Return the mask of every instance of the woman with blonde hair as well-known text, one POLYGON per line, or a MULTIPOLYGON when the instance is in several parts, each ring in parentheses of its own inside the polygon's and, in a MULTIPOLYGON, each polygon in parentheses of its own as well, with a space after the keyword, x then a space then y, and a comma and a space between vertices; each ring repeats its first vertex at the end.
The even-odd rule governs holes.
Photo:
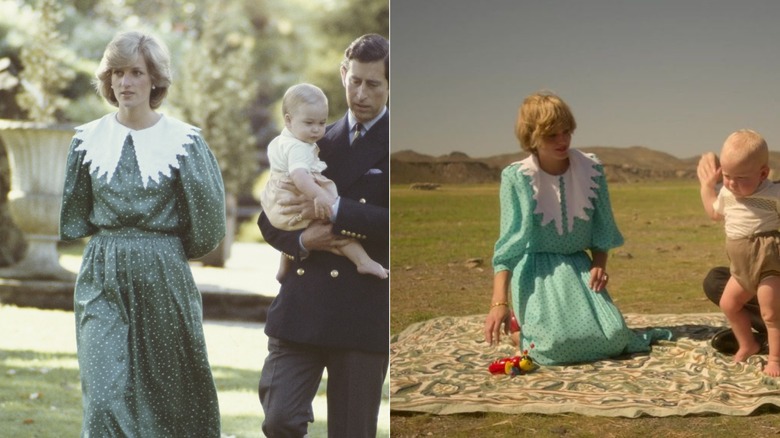
POLYGON ((520 107, 516 127, 516 134, 523 149, 531 153, 528 158, 510 165, 503 170, 500 191, 500 234, 495 246, 493 259, 494 277, 492 298, 484 329, 485 340, 491 344, 499 341, 501 331, 509 332, 513 310, 520 325, 518 341, 522 350, 528 350, 535 361, 543 365, 556 365, 594 361, 628 353, 648 351, 651 340, 672 337, 667 330, 651 330, 640 335, 629 329, 606 290, 609 280, 606 268, 608 251, 623 244, 623 238, 614 220, 603 166, 595 157, 569 147, 577 123, 568 105, 555 94, 543 92, 529 95, 520 107))
POLYGON ((220 437, 220 422, 217 395, 207 356, 202 324, 202 302, 187 260, 201 257, 217 246, 225 233, 224 192, 219 166, 197 128, 157 112, 171 84, 170 63, 167 48, 156 38, 137 31, 118 34, 108 45, 96 74, 96 87, 102 96, 119 110, 77 128, 69 151, 60 222, 60 236, 64 241, 90 236, 76 283, 74 302, 79 366, 83 393, 82 436, 164 437, 175 436, 220 437))

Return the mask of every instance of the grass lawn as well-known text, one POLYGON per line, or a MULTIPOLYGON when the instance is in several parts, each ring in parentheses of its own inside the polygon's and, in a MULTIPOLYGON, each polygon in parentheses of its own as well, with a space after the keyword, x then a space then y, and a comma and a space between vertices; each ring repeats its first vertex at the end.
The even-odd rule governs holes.
MULTIPOLYGON (((26 308, 2 305, 0 309, 0 332, 4 333, 0 341, 0 437, 31 437, 42 438, 77 437, 80 433, 82 412, 81 399, 81 386, 75 349, 75 332, 72 312, 26 308)), ((206 321, 204 327, 212 370, 218 391, 222 423, 223 437, 245 438, 262 436, 260 430, 262 412, 256 390, 265 350, 265 338, 261 336, 262 328, 261 324, 206 321)), ((314 436, 327 435, 327 425, 323 415, 318 415, 310 430, 314 436)), ((324 381, 319 392, 324 395, 324 381)))
MULTIPOLYGON (((492 289, 492 253, 499 226, 498 184, 483 185, 444 186, 434 191, 411 190, 404 186, 393 186, 391 197, 391 334, 396 335, 411 324, 438 316, 487 314, 492 289)), ((668 181, 609 185, 615 217, 627 243, 611 253, 608 265, 610 276, 610 294, 623 313, 678 313, 719 312, 704 296, 700 283, 711 267, 726 264, 722 224, 710 221, 703 212, 696 181, 668 181)), ((616 437, 649 435, 667 437, 760 436, 780 434, 780 409, 768 407, 749 417, 709 416, 627 419, 564 415, 526 415, 484 414, 439 416, 391 413, 391 435, 401 437, 434 436, 470 437, 475 436, 575 436, 616 437)))
MULTIPOLYGON (((82 416, 81 390, 76 353, 75 328, 72 312, 22 308, 0 304, 0 438, 12 437, 58 438, 79 436, 82 416)), ((261 425, 263 414, 257 395, 257 384, 267 351, 267 343, 262 324, 206 320, 204 327, 210 362, 218 393, 221 414, 223 438, 258 438, 262 436, 261 425)), ((313 437, 327 436, 326 372, 313 403, 315 422, 309 426, 309 435, 313 437)), ((389 380, 383 386, 383 397, 378 426, 378 437, 390 436, 388 406, 389 380)), ((240 224, 237 242, 261 242, 254 220, 240 224)), ((81 256, 86 240, 58 244, 59 255, 71 258, 81 256)), ((224 275, 231 275, 229 268, 224 275)))

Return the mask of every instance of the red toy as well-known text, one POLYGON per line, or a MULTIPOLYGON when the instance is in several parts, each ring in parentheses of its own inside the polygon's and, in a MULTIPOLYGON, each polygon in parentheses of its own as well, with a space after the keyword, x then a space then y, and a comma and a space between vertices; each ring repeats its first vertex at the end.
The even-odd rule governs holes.
POLYGON ((519 332, 521 328, 519 323, 517 320, 515 315, 513 311, 511 311, 510 316, 510 333, 512 333, 519 332))
MULTIPOLYGON (((532 358, 528 355, 528 350, 524 350, 522 355, 506 358, 496 360, 490 364, 489 369, 490 373, 496 375, 508 375, 513 376, 526 374, 536 369, 537 365, 533 362, 532 358)), ((531 348, 533 348, 534 344, 531 344, 531 348)))

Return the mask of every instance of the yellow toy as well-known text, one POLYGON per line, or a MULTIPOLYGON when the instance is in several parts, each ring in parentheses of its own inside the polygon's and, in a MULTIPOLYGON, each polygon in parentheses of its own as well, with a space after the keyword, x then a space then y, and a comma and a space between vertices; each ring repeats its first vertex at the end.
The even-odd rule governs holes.
MULTIPOLYGON (((501 374, 514 376, 526 374, 538 368, 529 355, 528 350, 524 350, 522 354, 523 355, 506 358, 496 360, 489 365, 489 370, 492 374, 497 375, 501 374)), ((533 348, 533 343, 530 347, 533 348)))

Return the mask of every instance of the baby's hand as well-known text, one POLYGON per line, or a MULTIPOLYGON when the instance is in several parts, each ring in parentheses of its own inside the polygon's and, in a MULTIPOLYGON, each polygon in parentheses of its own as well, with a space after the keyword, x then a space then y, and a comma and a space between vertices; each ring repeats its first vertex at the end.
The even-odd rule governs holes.
POLYGON ((697 175, 700 182, 703 187, 715 188, 721 177, 721 171, 718 158, 714 153, 709 152, 704 154, 703 154, 699 161, 697 168, 697 175))
POLYGON ((323 196, 319 196, 314 199, 315 214, 318 219, 329 220, 333 214, 332 210, 332 206, 335 200, 329 197, 323 196))

